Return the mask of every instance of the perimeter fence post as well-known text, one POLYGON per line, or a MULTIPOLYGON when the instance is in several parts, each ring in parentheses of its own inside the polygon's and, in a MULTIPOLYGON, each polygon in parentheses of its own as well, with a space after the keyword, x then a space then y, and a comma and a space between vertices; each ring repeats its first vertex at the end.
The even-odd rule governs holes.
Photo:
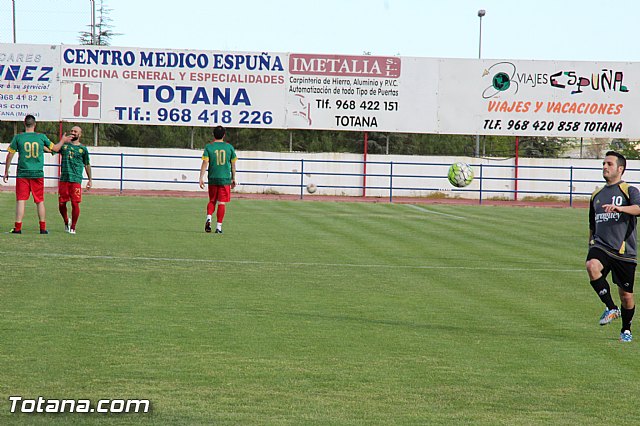
POLYGON ((570 199, 570 204, 569 202, 570 207, 572 207, 573 195, 573 166, 570 166, 570 179, 569 183, 570 199))
POLYGON ((482 204, 482 200, 483 184, 483 164, 481 163, 479 167, 480 167, 480 179, 479 198, 479 204, 482 204))
POLYGON ((389 200, 391 204, 393 201, 393 194, 392 196, 393 188, 393 161, 391 161, 390 164, 389 186, 389 200))
POLYGON ((301 163, 300 182, 300 199, 303 199, 304 195, 303 196, 304 190, 304 159, 301 159, 301 163))
POLYGON ((120 156, 120 186, 119 190, 121 194, 123 190, 124 172, 124 153, 121 153, 120 156))

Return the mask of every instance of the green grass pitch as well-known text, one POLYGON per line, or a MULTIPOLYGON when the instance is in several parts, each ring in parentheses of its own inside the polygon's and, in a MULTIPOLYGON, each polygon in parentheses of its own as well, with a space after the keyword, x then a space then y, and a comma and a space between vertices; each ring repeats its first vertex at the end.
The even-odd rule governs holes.
POLYGON ((85 196, 77 236, 65 234, 53 195, 47 194, 49 236, 38 235, 35 207, 28 202, 23 235, 5 234, 13 225, 14 194, 0 192, 0 249, 2 268, 0 291, 0 424, 288 424, 292 425, 495 424, 640 424, 640 328, 635 329, 637 340, 629 344, 618 343, 619 322, 602 328, 596 324, 603 308, 590 287, 584 267, 587 232, 587 210, 560 209, 472 206, 234 200, 228 205, 223 235, 203 233, 205 199, 85 196), (9 414, 9 395, 27 398, 151 399, 152 411, 147 414, 9 414))

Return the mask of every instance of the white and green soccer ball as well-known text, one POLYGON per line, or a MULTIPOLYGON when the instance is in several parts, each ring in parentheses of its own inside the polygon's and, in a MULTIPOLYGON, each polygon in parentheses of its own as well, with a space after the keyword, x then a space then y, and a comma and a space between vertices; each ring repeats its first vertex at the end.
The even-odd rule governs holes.
POLYGON ((312 183, 309 183, 306 188, 307 192, 310 194, 312 194, 316 192, 317 191, 317 187, 316 184, 312 183))
POLYGON ((451 165, 448 171, 448 179, 451 184, 456 187, 460 188, 468 186, 474 179, 474 175, 473 170, 468 164, 462 162, 458 162, 451 165))

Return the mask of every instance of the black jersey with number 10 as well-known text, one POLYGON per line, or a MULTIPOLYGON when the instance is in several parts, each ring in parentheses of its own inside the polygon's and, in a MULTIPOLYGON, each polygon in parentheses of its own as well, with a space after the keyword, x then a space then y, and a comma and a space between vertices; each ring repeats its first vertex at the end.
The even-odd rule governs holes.
POLYGON ((606 204, 613 204, 617 206, 640 205, 640 191, 635 187, 628 185, 625 181, 611 185, 606 185, 592 194, 590 205, 589 218, 591 234, 590 246, 600 248, 610 256, 632 262, 636 262, 637 253, 636 216, 618 212, 606 212, 602 206, 606 204))

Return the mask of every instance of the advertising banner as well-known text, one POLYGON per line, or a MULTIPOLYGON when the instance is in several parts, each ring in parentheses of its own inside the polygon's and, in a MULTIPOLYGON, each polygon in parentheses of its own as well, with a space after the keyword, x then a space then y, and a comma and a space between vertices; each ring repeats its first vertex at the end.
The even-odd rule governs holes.
POLYGON ((214 126, 218 124, 233 127, 285 128, 284 90, 287 61, 287 54, 253 53, 237 53, 206 51, 170 50, 85 46, 63 46, 60 53, 62 90, 61 119, 67 121, 83 121, 112 123, 199 126, 214 126))
POLYGON ((59 117, 59 99, 60 93, 58 76, 59 72, 59 46, 14 44, 0 44, 0 120, 7 121, 22 121, 24 116, 30 114, 43 121, 57 121, 59 117))
POLYGON ((515 135, 573 137, 592 137, 635 138, 640 137, 640 123, 636 118, 640 110, 640 64, 622 63, 486 60, 442 59, 441 63, 438 96, 439 133, 452 134, 515 135))
POLYGON ((419 132, 425 129, 435 130, 437 113, 436 95, 438 79, 437 61, 414 58, 359 56, 319 55, 290 53, 289 58, 289 74, 287 78, 287 127, 305 129, 356 130, 390 132, 419 132))
POLYGON ((28 112, 45 121, 196 126, 222 125, 232 127, 421 133, 579 137, 640 138, 640 63, 454 59, 285 53, 261 53, 151 49, 102 46, 60 46, 0 44, 0 120, 20 121, 28 112))

